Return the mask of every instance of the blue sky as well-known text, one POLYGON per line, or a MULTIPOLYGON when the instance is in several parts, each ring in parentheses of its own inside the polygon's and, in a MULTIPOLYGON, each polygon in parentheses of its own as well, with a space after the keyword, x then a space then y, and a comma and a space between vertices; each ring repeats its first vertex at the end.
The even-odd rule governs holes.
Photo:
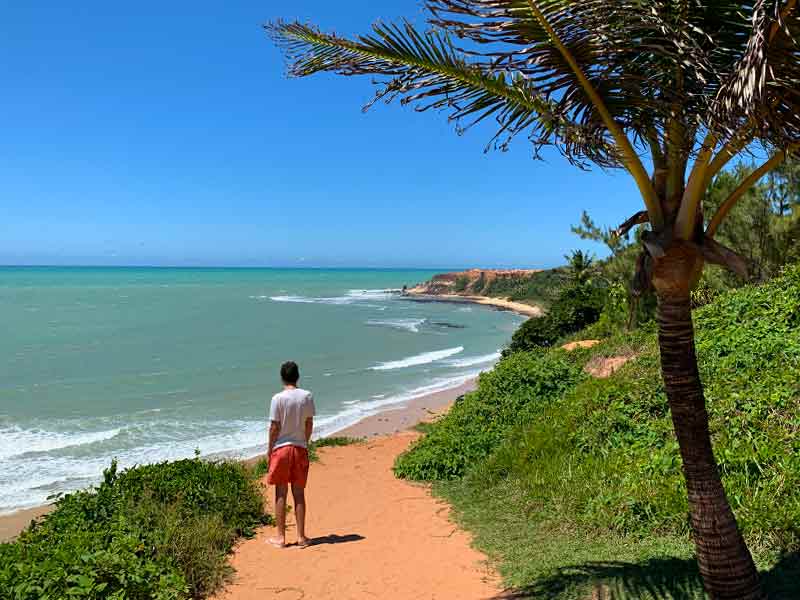
POLYGON ((482 152, 492 130, 481 127, 459 137, 441 113, 418 114, 408 107, 379 105, 365 115, 360 108, 373 95, 369 79, 323 75, 301 80, 286 79, 281 55, 266 38, 260 24, 275 18, 299 18, 345 34, 365 32, 372 21, 406 16, 418 20, 423 13, 417 0, 293 0, 289 2, 147 1, 121 3, 88 1, 75 3, 49 1, 5 3, 0 10, 0 78, 3 90, 0 118, 0 264, 96 264, 326 266, 554 266, 573 247, 602 252, 569 232, 585 207, 600 223, 617 224, 641 207, 634 185, 624 172, 580 172, 551 152, 545 162, 532 161, 528 143, 520 137, 508 152, 482 152))

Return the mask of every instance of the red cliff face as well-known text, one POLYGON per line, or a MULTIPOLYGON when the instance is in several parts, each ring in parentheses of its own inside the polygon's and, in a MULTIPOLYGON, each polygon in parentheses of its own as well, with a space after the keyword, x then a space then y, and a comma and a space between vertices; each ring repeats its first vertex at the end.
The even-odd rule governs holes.
POLYGON ((537 270, 515 269, 504 270, 484 269, 471 269, 466 271, 446 273, 436 275, 429 281, 419 285, 409 291, 416 294, 437 295, 454 294, 467 296, 472 295, 485 295, 495 280, 502 278, 509 278, 524 279, 539 271, 537 270))

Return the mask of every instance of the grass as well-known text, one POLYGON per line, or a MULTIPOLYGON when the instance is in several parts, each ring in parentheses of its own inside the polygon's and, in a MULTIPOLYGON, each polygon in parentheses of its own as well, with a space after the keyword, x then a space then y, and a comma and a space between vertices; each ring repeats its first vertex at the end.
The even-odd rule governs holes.
MULTIPOLYGON (((655 332, 646 328, 633 334, 618 334, 595 347, 570 353, 557 349, 512 354, 479 380, 478 390, 466 396, 464 414, 455 410, 432 425, 426 436, 396 463, 398 474, 418 479, 439 480, 433 489, 453 505, 458 519, 475 534, 475 544, 489 555, 508 583, 520 590, 518 597, 572 599, 599 597, 632 598, 703 598, 692 553, 685 485, 661 378, 655 332), (582 366, 594 357, 636 354, 637 358, 608 379, 598 380, 581 374, 582 366), (564 381, 562 387, 541 389, 542 379, 564 381), (440 455, 459 468, 451 471, 437 467, 440 455), (467 412, 479 425, 464 424, 467 412)), ((793 267, 780 278, 760 287, 747 287, 725 295, 695 313, 699 364, 705 386, 715 450, 732 507, 774 598, 800 598, 800 407, 800 267, 793 267)))

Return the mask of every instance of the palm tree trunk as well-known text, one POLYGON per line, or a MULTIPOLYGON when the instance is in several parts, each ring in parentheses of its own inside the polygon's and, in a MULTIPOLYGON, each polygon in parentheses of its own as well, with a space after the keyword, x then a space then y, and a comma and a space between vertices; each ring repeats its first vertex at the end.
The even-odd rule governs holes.
POLYGON ((694 333, 688 292, 668 295, 659 294, 657 315, 659 328, 659 341, 663 377, 675 431, 679 445, 688 492, 689 506, 699 568, 707 591, 712 600, 765 600, 766 596, 761 588, 757 571, 749 551, 741 534, 725 493, 712 449, 707 411, 695 353, 694 333))

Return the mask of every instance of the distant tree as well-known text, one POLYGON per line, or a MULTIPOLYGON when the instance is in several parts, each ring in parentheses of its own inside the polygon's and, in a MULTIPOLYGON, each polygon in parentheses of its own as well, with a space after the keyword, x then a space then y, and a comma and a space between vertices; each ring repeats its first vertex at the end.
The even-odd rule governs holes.
MULTIPOLYGON (((544 146, 553 146, 575 165, 625 169, 635 181, 645 209, 625 222, 631 225, 648 222, 637 267, 639 285, 654 288, 658 299, 659 341, 663 379, 683 463, 698 563, 707 591, 713 600, 748 600, 764 598, 757 571, 726 496, 712 448, 704 395, 696 360, 690 296, 707 263, 719 263, 743 274, 747 262, 714 239, 720 224, 746 191, 800 147, 800 52, 800 16, 796 0, 719 1, 615 0, 426 0, 430 29, 421 30, 409 23, 373 25, 373 34, 347 39, 298 22, 268 24, 268 31, 289 56, 289 74, 301 77, 324 71, 348 75, 371 75, 379 87, 373 102, 397 99, 425 109, 442 109, 463 128, 491 117, 499 126, 492 143, 503 150, 518 133, 532 140, 535 157, 544 146), (704 192, 729 160, 759 143, 770 156, 725 199, 704 228, 704 192)), ((392 144, 378 134, 376 144, 392 144)))
POLYGON ((611 252, 614 256, 618 255, 631 245, 628 236, 628 230, 621 236, 617 229, 608 227, 602 228, 595 224, 595 223, 586 210, 584 210, 581 216, 581 220, 580 224, 571 226, 571 231, 582 239, 589 240, 604 244, 611 252))
POLYGON ((594 257, 580 250, 573 250, 570 254, 565 256, 571 279, 572 285, 582 286, 590 283, 593 273, 596 271, 594 257))
MULTIPOLYGON (((734 249, 747 260, 748 270, 746 278, 730 276, 726 277, 728 287, 739 285, 743 279, 748 282, 759 282, 776 276, 784 265, 792 260, 800 240, 796 234, 797 226, 800 216, 800 181, 795 162, 773 173, 762 182, 754 185, 741 194, 738 202, 720 225, 717 234, 717 239, 734 249)), ((720 172, 711 182, 704 199, 704 205, 717 211, 729 196, 750 176, 756 167, 739 163, 732 169, 720 172)))
POLYGON ((787 216, 800 208, 800 160, 785 161, 768 174, 767 191, 773 209, 778 216, 787 216))

